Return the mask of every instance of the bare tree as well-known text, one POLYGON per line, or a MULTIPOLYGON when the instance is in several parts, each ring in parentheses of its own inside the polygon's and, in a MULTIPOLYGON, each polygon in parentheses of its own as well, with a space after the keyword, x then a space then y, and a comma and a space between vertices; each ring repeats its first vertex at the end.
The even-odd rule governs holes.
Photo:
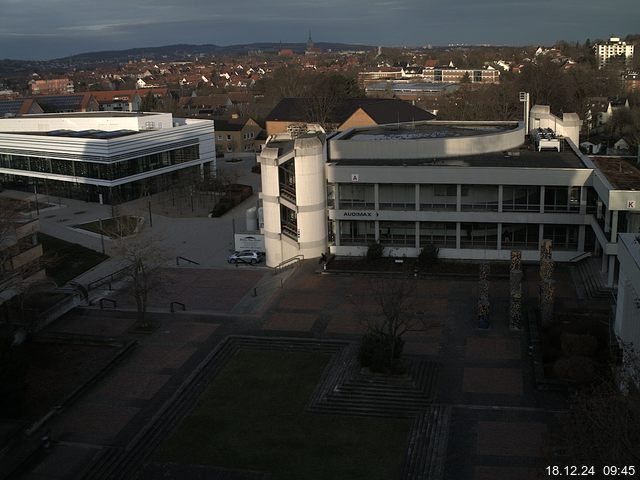
POLYGON ((130 282, 129 293, 136 305, 138 327, 145 329, 151 326, 146 316, 150 292, 159 288, 163 285, 162 267, 166 264, 167 256, 161 247, 160 240, 145 230, 141 230, 137 233, 128 237, 117 239, 114 249, 115 254, 124 260, 127 271, 127 277, 130 282))
POLYGON ((414 328, 419 322, 415 315, 416 284, 414 280, 405 278, 399 279, 379 279, 371 283, 371 289, 374 301, 379 310, 379 315, 370 315, 360 312, 361 318, 367 328, 360 353, 360 359, 363 364, 367 363, 367 357, 383 358, 383 366, 376 361, 369 361, 369 367, 376 371, 382 368, 389 373, 397 372, 400 368, 399 360, 403 346, 402 336, 408 331, 414 328))
POLYGON ((559 453, 567 464, 600 465, 637 465, 640 461, 640 359, 637 352, 628 345, 622 345, 623 365, 619 376, 607 376, 589 387, 578 390, 571 399, 569 412, 562 421, 561 429, 554 438, 554 450, 559 453))

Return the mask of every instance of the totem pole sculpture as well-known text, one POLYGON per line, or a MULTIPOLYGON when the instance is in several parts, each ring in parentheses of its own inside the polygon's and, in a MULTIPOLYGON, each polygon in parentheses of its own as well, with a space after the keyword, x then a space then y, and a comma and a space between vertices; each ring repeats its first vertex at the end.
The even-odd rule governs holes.
POLYGON ((520 331, 522 328, 522 276, 521 261, 522 255, 520 250, 512 250, 511 253, 510 276, 510 299, 509 322, 509 329, 516 331, 520 331))
POLYGON ((553 310, 555 297, 555 290, 554 281, 552 278, 554 270, 554 263, 552 260, 552 240, 544 239, 540 251, 540 308, 541 322, 543 327, 547 327, 553 322, 554 314, 553 310))

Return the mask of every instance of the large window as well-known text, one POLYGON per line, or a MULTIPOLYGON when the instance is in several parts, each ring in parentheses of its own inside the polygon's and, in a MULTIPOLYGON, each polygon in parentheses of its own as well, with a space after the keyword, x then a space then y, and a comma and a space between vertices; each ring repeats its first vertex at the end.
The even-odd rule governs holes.
POLYGON ((281 229, 282 233, 296 240, 297 240, 299 235, 298 231, 297 220, 297 216, 296 212, 290 209, 284 205, 281 205, 281 229))
POLYGON ((384 221, 380 223, 380 243, 387 246, 408 247, 415 247, 415 222, 404 222, 384 221))
POLYGON ((502 224, 502 249, 507 250, 514 249, 537 250, 539 246, 539 224, 502 224))
POLYGON ((503 211, 540 211, 540 187, 536 186, 503 186, 503 202, 502 207, 503 211))
POLYGON ((558 250, 578 250, 578 235, 579 227, 576 225, 556 225, 544 224, 544 239, 550 239, 552 242, 552 248, 558 250))
POLYGON ((456 210, 457 204, 457 185, 453 184, 422 184, 420 187, 420 210, 456 210))
POLYGON ((199 156, 199 145, 194 145, 173 150, 116 162, 98 162, 76 161, 4 154, 0 156, 0 167, 5 168, 73 176, 106 180, 113 180, 186 162, 197 160, 199 156))
POLYGON ((374 191, 374 184, 339 184, 339 205, 341 209, 373 209, 375 206, 374 191))
POLYGON ((423 247, 427 245, 433 245, 440 248, 456 248, 456 222, 444 222, 440 223, 436 222, 420 222, 420 247, 423 247))
POLYGON ((578 212, 580 207, 580 187, 545 187, 545 201, 544 206, 545 212, 578 212))
POLYGON ((375 221, 339 221, 340 235, 340 241, 341 245, 350 246, 350 245, 359 246, 365 246, 375 241, 375 221))
POLYGON ((415 210, 415 184, 379 184, 379 209, 415 210))
POLYGON ((461 223, 461 248, 495 249, 497 249, 497 235, 498 225, 496 224, 478 223, 461 223))
POLYGON ((467 192, 464 192, 462 196, 462 210, 470 211, 474 210, 483 211, 498 211, 498 185, 470 185, 467 192))

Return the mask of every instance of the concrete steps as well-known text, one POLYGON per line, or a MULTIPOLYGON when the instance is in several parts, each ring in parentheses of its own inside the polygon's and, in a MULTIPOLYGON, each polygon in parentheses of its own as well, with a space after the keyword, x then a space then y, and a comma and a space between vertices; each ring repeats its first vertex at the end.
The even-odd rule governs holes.
POLYGON ((437 404, 429 407, 422 413, 416 417, 410 434, 409 441, 401 476, 401 480, 439 480, 443 479, 451 413, 451 407, 437 404))
POLYGON ((597 300, 612 300, 612 295, 613 289, 606 286, 602 274, 601 274, 597 265, 597 259, 587 259, 577 263, 574 267, 581 282, 587 298, 597 300))

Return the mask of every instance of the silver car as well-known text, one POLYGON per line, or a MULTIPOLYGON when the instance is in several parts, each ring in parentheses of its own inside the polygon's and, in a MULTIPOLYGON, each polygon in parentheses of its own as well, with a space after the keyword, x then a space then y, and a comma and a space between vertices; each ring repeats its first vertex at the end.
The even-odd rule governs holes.
POLYGON ((254 265, 263 261, 264 257, 264 253, 256 251, 250 250, 235 251, 228 259, 228 263, 232 264, 241 263, 246 263, 254 265))

